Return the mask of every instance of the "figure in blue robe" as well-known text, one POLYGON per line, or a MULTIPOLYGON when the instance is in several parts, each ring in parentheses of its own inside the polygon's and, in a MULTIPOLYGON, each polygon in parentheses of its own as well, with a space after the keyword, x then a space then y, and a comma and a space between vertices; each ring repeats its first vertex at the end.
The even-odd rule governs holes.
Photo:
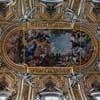
POLYGON ((37 46, 35 42, 31 43, 33 44, 27 46, 26 49, 26 57, 29 59, 27 60, 31 60, 34 56, 35 51, 37 46))

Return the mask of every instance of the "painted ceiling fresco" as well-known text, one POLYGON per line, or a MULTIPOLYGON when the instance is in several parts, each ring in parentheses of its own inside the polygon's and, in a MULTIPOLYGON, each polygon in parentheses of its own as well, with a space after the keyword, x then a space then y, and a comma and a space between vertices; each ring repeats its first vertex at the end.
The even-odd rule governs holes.
POLYGON ((91 39, 86 33, 78 31, 79 32, 74 32, 66 30, 67 29, 60 30, 62 29, 36 29, 38 30, 19 31, 14 33, 9 36, 11 37, 7 40, 6 47, 7 53, 10 59, 14 62, 18 64, 26 64, 30 66, 45 66, 50 67, 48 66, 60 67, 73 66, 77 66, 82 65, 89 61, 93 53, 94 47, 92 43, 91 39))

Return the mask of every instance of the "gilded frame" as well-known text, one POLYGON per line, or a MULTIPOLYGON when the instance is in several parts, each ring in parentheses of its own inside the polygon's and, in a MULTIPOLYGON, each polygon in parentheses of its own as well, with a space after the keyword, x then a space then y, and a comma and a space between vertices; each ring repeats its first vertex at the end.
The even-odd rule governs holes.
POLYGON ((91 29, 87 28, 85 25, 75 24, 68 22, 57 22, 51 23, 47 21, 48 22, 41 22, 27 23, 29 22, 25 23, 17 23, 12 25, 5 30, 2 37, 1 49, 2 57, 6 63, 11 69, 22 72, 26 72, 34 74, 67 74, 73 72, 74 69, 74 71, 78 71, 80 70, 88 67, 96 61, 94 60, 96 60, 99 53, 99 45, 96 37, 94 32, 91 31, 91 29), (89 35, 92 40, 93 44, 94 42, 95 47, 95 51, 94 51, 92 56, 89 61, 85 64, 80 66, 74 67, 73 66, 69 67, 51 67, 53 66, 49 67, 39 67, 35 66, 33 67, 29 67, 26 65, 21 65, 13 63, 9 58, 6 53, 5 48, 5 42, 7 38, 10 34, 16 30, 20 30, 21 29, 25 30, 30 29, 40 29, 38 28, 43 29, 70 29, 75 31, 78 30, 85 32, 89 35))

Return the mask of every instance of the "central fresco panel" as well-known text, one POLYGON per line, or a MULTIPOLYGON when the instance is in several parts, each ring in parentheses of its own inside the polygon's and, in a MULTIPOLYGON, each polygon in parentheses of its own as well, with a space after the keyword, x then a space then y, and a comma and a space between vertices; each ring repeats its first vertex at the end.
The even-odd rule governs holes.
POLYGON ((24 30, 17 31, 10 35, 7 41, 6 42, 6 46, 7 54, 12 61, 17 64, 28 64, 26 65, 33 67, 31 66, 50 67, 63 67, 78 66, 82 65, 88 62, 90 58, 91 58, 93 53, 94 47, 92 43, 91 39, 88 34, 85 33, 80 31, 75 32, 67 30, 68 29, 33 29, 35 30, 22 31, 24 30))

